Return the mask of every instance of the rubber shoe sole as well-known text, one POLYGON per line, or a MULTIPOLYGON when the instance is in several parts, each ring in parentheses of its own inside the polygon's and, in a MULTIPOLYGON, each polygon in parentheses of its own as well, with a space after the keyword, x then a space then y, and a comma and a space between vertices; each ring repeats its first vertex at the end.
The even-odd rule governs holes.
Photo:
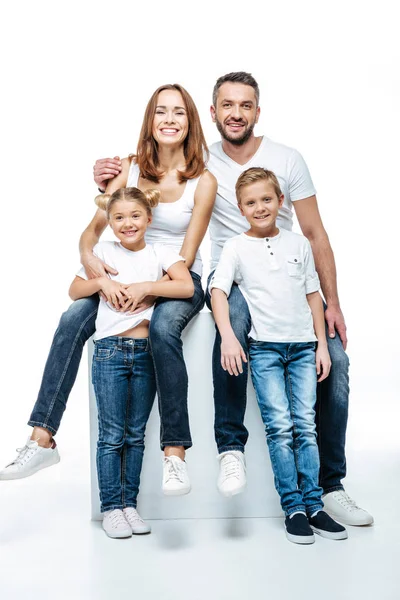
POLYGON ((51 459, 45 464, 37 465, 35 468, 28 471, 20 471, 8 473, 6 472, 0 473, 0 479, 5 481, 10 480, 14 480, 26 478, 44 469, 59 463, 60 461, 60 456, 57 452, 57 454, 53 455, 51 459))
POLYGON ((343 517, 325 508, 324 509, 334 520, 344 524, 344 525, 357 526, 366 526, 374 524, 374 518, 370 515, 366 515, 364 519, 360 519, 356 521, 351 519, 352 518, 343 517))
POLYGON ((310 524, 311 529, 317 534, 324 538, 334 540, 343 540, 348 538, 348 533, 346 530, 339 532, 330 532, 325 530, 319 529, 310 524))
POLYGON ((309 545, 314 543, 315 539, 314 535, 303 536, 299 536, 288 533, 285 526, 285 531, 287 539, 291 542, 294 543, 304 545, 309 545))

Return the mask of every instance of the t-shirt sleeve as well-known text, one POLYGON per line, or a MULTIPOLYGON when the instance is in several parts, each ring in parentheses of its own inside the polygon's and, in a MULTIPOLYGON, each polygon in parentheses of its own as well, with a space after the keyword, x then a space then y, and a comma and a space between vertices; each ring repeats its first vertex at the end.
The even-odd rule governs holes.
MULTIPOLYGON (((104 262, 106 262, 104 257, 104 253, 100 243, 94 246, 93 250, 93 254, 99 258, 104 262)), ((83 266, 76 272, 76 276, 77 276, 83 279, 88 280, 89 279, 83 266)))
POLYGON ((210 294, 213 288, 221 289, 228 296, 229 296, 233 282, 239 283, 240 276, 238 270, 238 265, 236 249, 232 243, 228 241, 224 246, 217 266, 209 285, 210 294))
POLYGON ((320 290, 320 283, 318 275, 316 271, 315 266, 311 245, 307 239, 305 239, 304 267, 305 271, 306 295, 320 290))
POLYGON ((307 198, 316 194, 316 191, 308 168, 305 161, 302 156, 298 151, 293 149, 289 160, 288 169, 288 176, 289 198, 292 202, 295 201, 307 198))
POLYGON ((163 271, 167 272, 170 267, 174 264, 181 261, 185 262, 185 259, 174 250, 166 245, 160 244, 156 244, 153 246, 163 271))

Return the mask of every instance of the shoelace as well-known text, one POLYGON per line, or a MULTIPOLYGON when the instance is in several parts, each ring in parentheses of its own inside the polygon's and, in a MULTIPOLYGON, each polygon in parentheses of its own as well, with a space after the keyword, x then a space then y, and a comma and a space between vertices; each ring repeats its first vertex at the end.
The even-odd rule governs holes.
POLYGON ((335 498, 345 509, 350 511, 359 510, 360 508, 355 502, 346 492, 341 490, 342 491, 337 491, 335 494, 335 498))
POLYGON ((109 516, 112 528, 117 528, 120 526, 126 526, 127 522, 123 513, 119 510, 114 510, 109 516))
POLYGON ((136 510, 132 507, 131 511, 127 509, 124 513, 126 517, 129 522, 137 523, 141 525, 143 524, 144 525, 145 523, 136 510))
POLYGON ((225 479, 226 478, 235 477, 239 478, 239 460, 232 455, 228 454, 222 458, 222 466, 225 479))
POLYGON ((27 462, 34 452, 36 448, 26 444, 25 446, 21 448, 17 448, 16 451, 18 455, 8 466, 16 465, 21 466, 27 462))
POLYGON ((170 459, 171 458, 167 457, 165 459, 167 466, 168 470, 167 475, 167 481, 171 480, 181 482, 179 483, 184 483, 184 473, 183 466, 179 463, 170 459))

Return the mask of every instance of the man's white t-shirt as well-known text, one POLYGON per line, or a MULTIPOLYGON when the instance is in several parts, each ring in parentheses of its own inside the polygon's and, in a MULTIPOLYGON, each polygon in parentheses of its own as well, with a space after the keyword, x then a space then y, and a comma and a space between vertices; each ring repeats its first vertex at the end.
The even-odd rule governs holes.
POLYGON ((303 235, 281 229, 278 235, 271 238, 254 238, 243 233, 232 238, 225 243, 219 262, 209 287, 223 290, 229 296, 233 282, 237 283, 248 305, 252 323, 250 337, 258 341, 294 343, 316 341, 312 315, 306 295, 320 290, 319 278, 316 272, 310 243, 303 235))
MULTIPOLYGON (((163 275, 163 271, 167 271, 173 264, 185 260, 176 252, 162 244, 146 245, 144 249, 137 251, 132 251, 123 247, 120 242, 110 241, 105 241, 97 244, 93 250, 94 255, 111 267, 118 271, 118 275, 110 275, 110 279, 126 284, 137 283, 147 281, 158 281, 163 275)), ((145 320, 150 320, 153 312, 153 306, 137 314, 132 314, 117 311, 101 297, 96 322, 95 340, 117 335, 134 327, 145 320)), ((88 278, 83 267, 77 272, 77 276, 87 280, 88 278)))
POLYGON ((264 136, 256 153, 246 164, 240 165, 226 155, 222 148, 222 142, 217 142, 210 147, 210 157, 206 168, 217 178, 218 188, 215 204, 210 223, 211 253, 211 269, 216 268, 224 243, 234 236, 248 230, 248 223, 238 210, 235 187, 238 178, 242 172, 249 168, 260 167, 273 171, 278 178, 284 197, 284 202, 279 211, 277 227, 292 230, 293 218, 293 211, 292 202, 310 197, 316 193, 307 165, 298 151, 294 149, 272 141, 264 136))

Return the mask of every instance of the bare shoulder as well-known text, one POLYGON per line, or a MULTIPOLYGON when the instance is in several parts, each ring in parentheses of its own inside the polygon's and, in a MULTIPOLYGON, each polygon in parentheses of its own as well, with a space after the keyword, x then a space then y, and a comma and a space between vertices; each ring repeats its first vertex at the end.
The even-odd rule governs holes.
POLYGON ((198 189, 205 192, 216 192, 217 188, 217 180, 213 174, 209 171, 206 169, 200 177, 200 179, 197 188, 198 189))

